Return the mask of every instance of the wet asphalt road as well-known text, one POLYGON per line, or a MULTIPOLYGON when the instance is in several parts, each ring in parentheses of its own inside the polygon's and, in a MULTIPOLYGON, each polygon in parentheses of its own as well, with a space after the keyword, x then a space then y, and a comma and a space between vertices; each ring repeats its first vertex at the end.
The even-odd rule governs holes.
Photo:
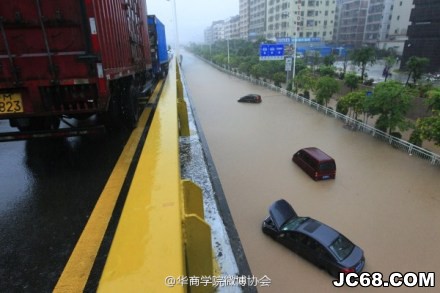
MULTIPOLYGON (((84 226, 129 135, 127 129, 91 137, 78 137, 55 139, 41 139, 0 143, 0 283, 0 292, 51 292, 55 285, 84 226)), ((0 131, 8 130, 8 122, 0 119, 0 131)))

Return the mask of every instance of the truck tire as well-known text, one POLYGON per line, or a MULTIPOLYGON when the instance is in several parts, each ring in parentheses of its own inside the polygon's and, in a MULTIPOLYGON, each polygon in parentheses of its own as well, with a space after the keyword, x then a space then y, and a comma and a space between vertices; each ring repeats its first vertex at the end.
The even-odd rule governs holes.
POLYGON ((126 123, 129 128, 135 128, 137 125, 139 118, 139 106, 138 97, 139 93, 137 87, 133 84, 131 84, 127 91, 125 95, 123 95, 123 116, 126 123))
POLYGON ((100 123, 104 124, 107 128, 112 129, 116 129, 120 128, 121 120, 121 112, 120 97, 117 95, 112 95, 109 102, 108 110, 105 112, 101 113, 98 115, 100 123))

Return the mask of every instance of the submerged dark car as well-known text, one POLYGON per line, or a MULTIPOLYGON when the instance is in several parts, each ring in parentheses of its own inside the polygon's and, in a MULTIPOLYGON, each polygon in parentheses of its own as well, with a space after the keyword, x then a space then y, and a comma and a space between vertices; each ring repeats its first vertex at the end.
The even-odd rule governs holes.
POLYGON ((365 260, 363 250, 354 244, 344 236, 332 228, 310 217, 299 217, 289 203, 282 198, 272 204, 269 209, 270 216, 263 221, 262 228, 263 232, 322 269, 326 270, 329 274, 335 277, 339 277, 339 273, 361 272, 365 264, 365 260))
POLYGON ((262 101, 261 96, 257 94, 250 94, 245 96, 244 96, 238 99, 238 102, 251 103, 261 103, 262 101))

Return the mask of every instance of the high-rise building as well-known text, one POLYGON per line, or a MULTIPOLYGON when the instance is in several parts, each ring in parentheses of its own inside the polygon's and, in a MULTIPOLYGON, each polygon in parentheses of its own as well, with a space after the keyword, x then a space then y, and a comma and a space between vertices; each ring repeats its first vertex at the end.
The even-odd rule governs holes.
POLYGON ((408 39, 405 44, 401 66, 405 66, 406 61, 412 56, 423 57, 429 58, 430 60, 427 70, 431 72, 436 72, 440 71, 440 56, 439 52, 440 44, 440 0, 414 0, 414 7, 411 12, 410 19, 411 24, 408 28, 408 39))
POLYGON ((224 38, 227 39, 231 40, 234 39, 239 39, 240 37, 240 16, 237 15, 226 20, 225 21, 225 27, 224 38))
POLYGON ((338 2, 338 7, 336 17, 337 24, 336 22, 334 33, 335 32, 333 40, 335 43, 343 45, 351 45, 355 47, 359 47, 362 46, 364 39, 365 26, 368 10, 369 0, 342 0, 338 2))
POLYGON ((240 38, 246 40, 247 40, 249 35, 249 10, 250 0, 240 0, 239 3, 239 8, 240 24, 239 22, 240 38))
POLYGON ((394 0, 392 7, 391 19, 389 24, 389 28, 387 33, 384 39, 379 39, 377 46, 381 49, 392 49, 399 55, 403 55, 403 49, 405 41, 408 39, 407 36, 408 27, 410 24, 410 14, 412 9, 414 5, 412 0, 394 0))
POLYGON ((264 37, 266 32, 266 6, 267 0, 249 0, 249 18, 248 39, 253 40, 259 37, 264 37))
POLYGON ((205 28, 204 35, 205 43, 211 44, 219 40, 224 40, 225 38, 226 24, 225 26, 226 21, 224 20, 217 20, 219 21, 214 21, 211 26, 206 29, 205 28))
POLYGON ((391 15, 393 11, 393 6, 394 0, 370 0, 367 15, 365 26, 364 39, 364 44, 370 46, 376 47, 379 41, 387 38, 390 27, 391 19, 391 15))
POLYGON ((281 37, 318 37, 325 41, 332 41, 333 35, 336 5, 336 0, 326 0, 322 1, 312 0, 296 0, 292 1, 284 0, 267 0, 266 37, 270 39, 281 37))
POLYGON ((413 5, 411 0, 339 0, 337 9, 335 31, 333 41, 339 44, 346 44, 358 47, 365 45, 382 49, 394 49, 398 54, 402 54, 404 41, 405 41, 407 28, 409 24, 409 14, 413 5))

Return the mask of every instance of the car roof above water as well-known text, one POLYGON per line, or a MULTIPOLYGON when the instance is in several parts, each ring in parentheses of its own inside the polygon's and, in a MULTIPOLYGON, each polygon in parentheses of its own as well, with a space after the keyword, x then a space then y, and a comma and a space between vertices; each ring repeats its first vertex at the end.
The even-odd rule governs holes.
POLYGON ((340 235, 337 231, 330 227, 324 224, 319 221, 312 218, 309 219, 296 228, 296 230, 310 236, 325 246, 329 246, 340 235))
POLYGON ((319 161, 333 161, 333 158, 328 155, 318 148, 314 147, 307 147, 300 150, 303 151, 307 153, 314 158, 315 158, 319 161))

